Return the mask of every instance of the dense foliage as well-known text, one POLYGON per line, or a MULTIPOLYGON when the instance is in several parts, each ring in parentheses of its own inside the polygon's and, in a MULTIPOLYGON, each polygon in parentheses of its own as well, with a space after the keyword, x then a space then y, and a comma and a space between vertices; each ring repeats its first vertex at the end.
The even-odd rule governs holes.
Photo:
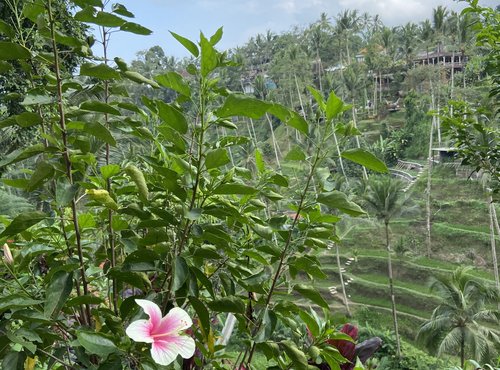
MULTIPOLYGON (((3 247, 0 288, 0 357, 4 369, 162 369, 166 367, 189 369, 363 369, 353 336, 340 329, 348 318, 331 314, 330 305, 316 285, 329 276, 320 258, 345 235, 338 231, 369 213, 384 222, 394 329, 390 334, 373 332, 385 341, 379 356, 371 360, 382 369, 426 369, 441 362, 400 341, 391 263, 390 224, 403 206, 402 185, 386 175, 389 171, 382 159, 397 161, 401 156, 424 157, 427 151, 427 134, 435 131, 426 112, 461 94, 440 81, 439 73, 430 72, 403 94, 404 78, 417 48, 417 35, 427 35, 422 45, 436 44, 439 53, 448 37, 463 48, 472 39, 466 30, 456 31, 479 13, 449 14, 442 6, 434 11, 433 40, 426 22, 390 30, 374 18, 347 10, 338 15, 333 26, 325 15, 308 29, 277 35, 258 35, 242 48, 228 52, 217 51, 223 28, 208 37, 202 33, 197 43, 173 32, 172 36, 192 55, 180 63, 166 56, 159 46, 143 52, 132 64, 108 55, 108 46, 114 31, 148 35, 152 31, 132 21, 133 15, 122 5, 93 0, 45 1, 8 0, 0 6, 0 19, 1 131, 4 145, 0 165, 3 186, 0 190, 0 243, 3 247), (405 130, 387 126, 387 133, 373 155, 358 127, 360 120, 376 117, 387 120, 403 99, 407 109, 405 130), (99 29, 103 58, 92 55, 93 37, 86 35, 87 24, 99 29), (393 82, 385 93, 380 85, 387 77, 393 82), (360 48, 365 62, 353 62, 360 48), (194 357, 185 347, 195 343, 194 357), (155 353, 159 345, 171 351, 155 353), (384 178, 373 178, 373 173, 384 173, 384 178), (431 98, 422 92, 429 85, 431 98), (359 204, 365 199, 367 212, 359 204)), ((467 153, 476 153, 468 120, 459 117, 470 114, 456 107, 444 124, 451 132, 454 122, 465 125, 457 140, 467 153)), ((485 147, 487 164, 498 171, 490 138, 485 147)), ((489 15, 479 33, 481 41, 492 23, 489 15)), ((464 87, 475 78, 462 71, 464 87)), ((350 315, 345 289, 342 296, 350 315)), ((484 169, 485 161, 473 163, 484 169)))

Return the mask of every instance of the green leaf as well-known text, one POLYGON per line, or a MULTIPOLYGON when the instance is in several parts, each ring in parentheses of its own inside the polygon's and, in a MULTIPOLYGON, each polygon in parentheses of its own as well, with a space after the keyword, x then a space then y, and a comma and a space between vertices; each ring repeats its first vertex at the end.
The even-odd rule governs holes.
POLYGON ((121 271, 116 268, 111 268, 108 273, 110 277, 117 279, 118 282, 126 283, 132 285, 132 286, 142 290, 146 289, 146 290, 151 288, 151 283, 148 277, 145 273, 141 272, 129 271, 121 271))
POLYGON ((303 322, 304 322, 311 333, 313 337, 318 337, 320 334, 320 328, 318 324, 313 316, 307 312, 301 309, 299 312, 299 315, 303 322))
POLYGON ((189 51, 194 57, 198 57, 199 55, 199 50, 195 43, 194 43, 188 39, 175 33, 171 31, 170 30, 171 35, 189 51))
POLYGON ((40 161, 37 165, 35 170, 31 177, 27 187, 27 191, 32 191, 38 188, 44 181, 49 178, 54 174, 54 167, 49 163, 45 161, 40 161))
POLYGON ((7 236, 14 236, 22 232, 40 222, 47 217, 45 213, 40 211, 34 211, 30 212, 26 212, 21 214, 14 218, 7 228, 0 234, 0 238, 7 236))
POLYGON ((9 24, 2 20, 0 20, 0 34, 2 34, 8 37, 9 38, 14 38, 15 36, 15 32, 13 28, 9 24))
POLYGON ((0 161, 0 167, 15 163, 32 157, 39 154, 43 153, 47 151, 43 144, 36 144, 23 150, 17 150, 7 155, 4 159, 0 161))
POLYGON ((223 27, 221 27, 210 37, 210 41, 211 45, 215 46, 221 39, 223 35, 223 27))
POLYGON ((102 298, 90 295, 81 295, 83 296, 78 296, 68 300, 65 305, 67 307, 71 307, 78 306, 86 304, 89 304, 98 305, 105 302, 102 298))
POLYGON ((288 187, 289 185, 287 178, 279 174, 275 174, 268 180, 272 183, 281 187, 288 187))
POLYGON ((293 289, 306 298, 310 300, 314 303, 326 309, 330 309, 329 308, 328 304, 321 295, 314 287, 305 285, 306 284, 296 284, 293 288, 293 289))
POLYGON ((241 195, 250 194, 254 194, 258 191, 256 188, 246 185, 233 183, 235 184, 223 184, 218 187, 214 190, 214 194, 243 194, 241 195))
POLYGON ((308 124, 306 120, 300 115, 296 112, 289 109, 279 104, 275 103, 270 107, 268 111, 275 116, 281 120, 285 124, 298 130, 306 135, 308 134, 308 124))
POLYGON ((15 308, 15 309, 29 307, 43 303, 43 301, 37 300, 23 296, 19 294, 12 294, 5 297, 0 298, 0 313, 6 311, 4 310, 15 308))
POLYGON ((124 261, 123 266, 123 270, 136 271, 150 271, 155 270, 155 262, 160 261, 160 256, 155 252, 151 250, 144 248, 140 248, 127 256, 124 261))
POLYGON ((257 119, 263 116, 270 108, 273 104, 268 103, 252 97, 242 94, 231 94, 225 101, 222 107, 217 110, 216 113, 219 117, 242 116, 253 118, 257 119))
POLYGON ((55 318, 64 305, 70 294, 72 290, 73 286, 73 272, 57 271, 53 276, 46 290, 46 295, 44 309, 44 313, 45 317, 50 318, 55 318))
POLYGON ((51 104, 54 102, 54 98, 47 94, 37 89, 33 89, 26 94, 23 101, 22 100, 21 105, 25 106, 36 105, 44 105, 51 104))
POLYGON ((68 123, 67 126, 68 129, 72 129, 81 130, 113 146, 116 146, 116 141, 109 130, 104 126, 100 123, 92 120, 88 122, 74 121, 68 123))
POLYGON ((27 358, 27 354, 23 351, 20 351, 20 352, 12 350, 6 354, 2 362, 2 367, 0 368, 7 370, 25 370, 25 366, 24 365, 27 358))
POLYGON ((228 297, 223 297, 219 299, 214 300, 208 303, 208 307, 212 310, 218 312, 224 312, 237 313, 241 314, 245 313, 245 304, 243 300, 235 296, 226 296, 228 297))
POLYGON ((101 0, 71 0, 74 4, 82 8, 86 7, 87 6, 92 6, 100 8, 103 8, 103 4, 101 0))
POLYGON ((326 106, 322 93, 314 88, 310 86, 307 87, 311 94, 314 98, 318 104, 321 110, 324 111, 326 110, 326 106))
POLYGON ((125 23, 126 21, 122 18, 114 14, 102 11, 97 12, 97 14, 94 14, 94 8, 91 6, 87 6, 80 11, 75 14, 74 18, 79 21, 87 23, 95 24, 100 26, 109 27, 119 27, 125 23))
POLYGON ((286 354, 290 359, 292 361, 293 369, 298 370, 308 370, 308 363, 307 358, 303 352, 297 347, 295 343, 289 340, 286 340, 279 343, 283 348, 286 354))
POLYGON ((38 0, 37 1, 27 2, 24 6, 22 11, 22 15, 33 22, 34 23, 38 22, 37 21, 38 16, 44 12, 45 8, 43 2, 42 2, 38 0))
POLYGON ((190 97, 191 95, 191 90, 188 84, 184 80, 182 76, 176 72, 171 71, 161 75, 155 76, 154 78, 160 85, 164 87, 169 88, 185 96, 190 97))
POLYGON ((204 77, 208 76, 218 65, 218 54, 209 40, 208 41, 202 32, 200 35, 201 57, 201 75, 204 77))
POLYGON ((78 330, 76 334, 78 342, 85 348, 85 350, 92 354, 95 354, 104 357, 106 357, 112 353, 119 351, 114 343, 108 337, 101 334, 88 331, 78 330))
POLYGON ((134 71, 124 71, 123 74, 125 77, 137 83, 143 83, 151 86, 155 88, 159 88, 160 86, 154 81, 145 77, 139 73, 134 71))
POLYGON ((22 127, 30 127, 39 124, 43 122, 43 120, 41 116, 35 113, 29 112, 24 112, 20 114, 15 116, 15 120, 18 125, 22 127))
POLYGON ((210 332, 211 329, 210 324, 210 318, 209 313, 205 305, 197 298, 193 296, 189 296, 188 298, 198 317, 200 325, 204 333, 204 337, 207 337, 210 332))
POLYGON ((106 113, 114 115, 121 115, 120 111, 110 105, 100 101, 86 101, 80 105, 80 109, 95 112, 106 113))
POLYGON ((27 59, 31 59, 31 52, 23 46, 9 42, 4 41, 0 41, 0 60, 4 60, 27 59))
POLYGON ((126 17, 133 18, 134 18, 134 14, 129 11, 128 10, 124 5, 117 3, 116 3, 112 5, 112 12, 126 17))
POLYGON ((119 165, 115 164, 108 164, 110 165, 105 165, 101 167, 100 166, 100 171, 104 179, 106 180, 120 173, 121 169, 119 165))
POLYGON ((268 341, 272 336, 276 327, 278 320, 276 314, 270 308, 266 307, 263 315, 262 322, 260 329, 254 339, 256 343, 262 343, 268 341))
POLYGON ((176 108, 162 101, 157 101, 158 113, 160 117, 166 124, 174 129, 178 132, 182 134, 186 133, 188 129, 188 124, 185 116, 176 108))
POLYGON ((206 155, 205 161, 205 165, 207 169, 217 168, 225 165, 230 162, 230 158, 226 149, 222 148, 220 148, 208 152, 206 155))
POLYGON ((177 256, 175 260, 173 274, 174 272, 174 279, 172 288, 174 292, 175 291, 176 291, 182 287, 187 280, 189 276, 189 268, 184 258, 179 256, 177 256))
POLYGON ((132 22, 126 22, 120 26, 120 30, 123 31, 141 35, 148 35, 153 34, 151 30, 139 24, 132 22))
POLYGON ((371 153, 363 149, 353 148, 355 149, 350 149, 343 151, 341 155, 342 157, 361 165, 371 170, 383 173, 388 173, 389 171, 387 167, 384 162, 379 159, 371 153))
POLYGON ((326 116, 327 120, 330 120, 337 116, 338 114, 342 112, 342 109, 344 104, 342 100, 336 96, 334 92, 332 91, 329 96, 326 105, 326 116))
POLYGON ((267 240, 271 240, 273 232, 272 233, 272 228, 268 226, 264 226, 257 223, 253 223, 249 226, 251 226, 252 230, 256 233, 261 237, 267 240))
POLYGON ((196 276, 197 280, 205 287, 213 299, 215 296, 212 283, 210 281, 201 270, 193 266, 190 269, 192 273, 196 276))
POLYGON ((333 209, 337 209, 344 213, 348 214, 352 216, 359 216, 365 214, 366 212, 362 210, 360 206, 353 202, 349 200, 345 194, 339 191, 334 190, 333 192, 323 193, 318 195, 317 201, 333 209))
POLYGON ((6 61, 0 60, 0 74, 4 74, 12 70, 13 69, 12 65, 8 62, 6 61))
POLYGON ((284 159, 287 161, 304 161, 306 158, 306 156, 303 150, 298 146, 294 146, 287 154, 284 159))
POLYGON ((98 78, 104 80, 119 79, 120 75, 118 71, 107 65, 103 63, 99 64, 83 63, 80 68, 80 75, 98 78))
POLYGON ((85 230, 83 229, 92 228, 96 226, 96 224, 95 219, 91 213, 82 213, 78 215, 78 222, 80 229, 85 230))

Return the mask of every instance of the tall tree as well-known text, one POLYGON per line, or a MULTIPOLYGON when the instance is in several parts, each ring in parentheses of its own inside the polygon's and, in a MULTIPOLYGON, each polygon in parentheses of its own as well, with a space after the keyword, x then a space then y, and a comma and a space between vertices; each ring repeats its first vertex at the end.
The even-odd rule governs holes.
POLYGON ((398 48, 400 54, 404 59, 408 68, 411 66, 412 61, 415 51, 416 44, 418 31, 418 27, 415 23, 409 22, 405 25, 398 28, 398 48))
POLYGON ((431 318, 422 325, 417 336, 417 340, 423 343, 431 352, 440 356, 444 354, 459 354, 462 368, 466 358, 472 358, 477 361, 482 361, 496 355, 495 345, 500 339, 498 332, 483 324, 487 322, 499 324, 500 312, 489 308, 488 304, 495 303, 500 299, 498 290, 485 284, 468 275, 469 268, 459 268, 449 276, 438 276, 431 279, 431 290, 441 301, 432 314, 431 318))
POLYGON ((396 304, 394 290, 392 262, 391 252, 392 253, 390 238, 390 223, 394 216, 401 212, 404 204, 406 200, 403 195, 403 186, 401 181, 388 176, 382 177, 373 177, 369 179, 368 189, 364 195, 364 199, 368 207, 373 213, 377 219, 383 222, 386 242, 388 268, 389 286, 392 311, 394 331, 396 339, 397 351, 397 355, 401 356, 401 348, 398 324, 396 304))
MULTIPOLYGON (((346 53, 346 65, 350 64, 351 60, 351 56, 350 45, 352 36, 359 31, 360 23, 361 19, 359 15, 357 10, 350 10, 348 9, 343 11, 337 15, 336 20, 335 31, 337 35, 342 41, 344 45, 346 53)), ((342 57, 341 60, 342 63, 342 57)))

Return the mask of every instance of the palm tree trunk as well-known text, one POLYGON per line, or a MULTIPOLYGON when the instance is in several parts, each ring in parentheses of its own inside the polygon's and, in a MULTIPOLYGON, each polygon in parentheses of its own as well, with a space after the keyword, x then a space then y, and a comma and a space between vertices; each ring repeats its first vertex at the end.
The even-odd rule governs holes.
MULTIPOLYGON (((431 126, 429 138, 428 164, 428 175, 426 191, 426 230, 427 234, 426 241, 427 253, 427 257, 431 257, 432 250, 431 235, 431 188, 433 160, 432 150, 433 138, 433 133, 435 122, 435 118, 433 115, 431 126)), ((432 93, 432 109, 434 109, 434 96, 432 93)))
POLYGON ((460 349, 460 353, 461 367, 464 368, 465 360, 465 336, 464 329, 462 326, 461 331, 460 349))
POLYGON ((340 283, 342 288, 342 292, 344 304, 346 308, 347 314, 348 317, 352 317, 349 306, 347 296, 343 279, 343 275, 341 269, 340 257, 339 252, 339 247, 338 243, 335 243, 336 247, 336 255, 337 265, 339 272, 340 283))
MULTIPOLYGON (((353 97, 352 106, 352 114, 354 127, 357 129, 357 123, 355 106, 354 102, 354 98, 353 97)), ((366 169, 363 165, 362 167, 363 171, 363 179, 367 181, 368 177, 366 169)), ((361 147, 359 137, 360 136, 356 135, 355 138, 358 150, 359 149, 361 149, 361 147)))
POLYGON ((306 114, 306 110, 305 112, 304 105, 302 99, 298 82, 296 74, 293 74, 296 88, 299 101, 301 107, 302 115, 304 119, 307 119, 306 114))
MULTIPOLYGON (((488 195, 488 199, 487 204, 489 212, 490 226, 490 238, 492 254, 493 266, 495 280, 495 284, 496 288, 500 291, 500 280, 499 276, 498 263, 496 251, 495 233, 494 226, 494 213, 497 213, 493 208, 494 206, 492 196, 490 191, 488 195)), ((499 310, 500 308, 500 302, 499 304, 499 310)))
POLYGON ((401 350, 399 333, 398 326, 396 305, 395 300, 393 278, 392 262, 391 255, 391 251, 389 235, 389 223, 385 221, 386 245, 388 256, 388 265, 389 285, 390 291, 393 321, 394 328, 396 339, 396 351, 397 357, 401 357, 401 350))
POLYGON ((274 133, 274 130, 272 126, 272 122, 268 114, 266 112, 266 118, 268 122, 270 129, 271 133, 271 137, 273 144, 274 151, 276 160, 276 163, 279 169, 281 168, 279 157, 278 153, 279 149, 274 133))
POLYGON ((343 175, 346 181, 347 186, 349 187, 349 181, 347 176, 345 170, 343 162, 341 155, 341 153, 337 137, 335 131, 333 131, 333 136, 335 144, 337 151, 339 162, 341 169, 343 175))

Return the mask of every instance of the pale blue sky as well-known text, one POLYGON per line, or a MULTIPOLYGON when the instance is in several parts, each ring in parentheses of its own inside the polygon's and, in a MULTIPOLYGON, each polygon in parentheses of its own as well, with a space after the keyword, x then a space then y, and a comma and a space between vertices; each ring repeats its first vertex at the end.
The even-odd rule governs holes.
MULTIPOLYGON (((166 54, 180 58, 188 55, 187 51, 169 34, 169 30, 193 40, 198 40, 200 30, 206 35, 212 35, 220 26, 224 26, 224 35, 219 45, 219 49, 225 49, 244 44, 250 37, 268 30, 278 33, 289 30, 294 26, 305 26, 317 20, 322 12, 333 18, 343 9, 357 9, 362 12, 366 11, 372 15, 379 14, 386 25, 393 26, 403 24, 409 21, 417 22, 431 17, 432 9, 442 4, 449 9, 460 10, 465 4, 449 0, 183 0, 116 0, 135 14, 135 21, 153 30, 153 34, 149 36, 140 36, 124 32, 113 34, 110 45, 110 56, 120 56, 128 61, 134 59, 138 51, 147 49, 152 46, 159 45, 164 49, 166 54)), ((481 4, 493 7, 498 4, 498 0, 480 0, 481 4)))

